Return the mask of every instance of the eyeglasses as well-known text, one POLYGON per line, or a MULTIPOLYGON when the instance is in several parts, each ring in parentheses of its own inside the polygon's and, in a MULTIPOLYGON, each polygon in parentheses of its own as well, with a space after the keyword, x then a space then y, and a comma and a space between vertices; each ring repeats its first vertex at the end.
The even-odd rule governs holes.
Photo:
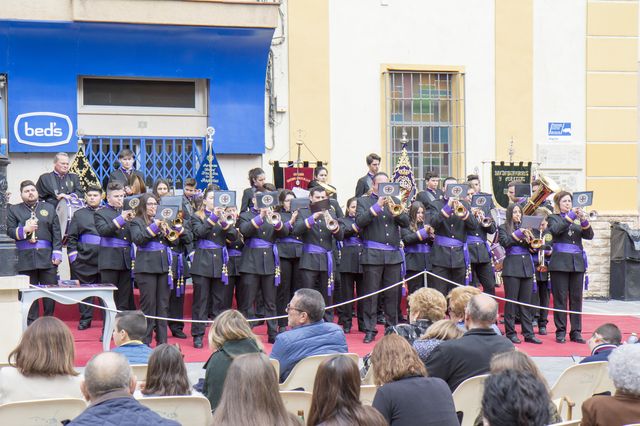
POLYGON ((291 306, 288 303, 285 309, 285 310, 288 314, 290 310, 294 310, 302 313, 306 313, 307 312, 291 306))
POLYGON ((152 203, 148 202, 147 205, 148 206, 157 206, 158 204, 154 202, 152 203))

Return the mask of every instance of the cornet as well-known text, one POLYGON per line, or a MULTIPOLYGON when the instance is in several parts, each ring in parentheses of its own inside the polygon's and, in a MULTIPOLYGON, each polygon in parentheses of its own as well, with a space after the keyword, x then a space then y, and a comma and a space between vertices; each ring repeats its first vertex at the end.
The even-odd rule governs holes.
POLYGON ((335 220, 333 219, 328 210, 324 210, 323 214, 327 229, 332 232, 336 231, 339 227, 339 223, 335 220))
POLYGON ((160 227, 165 237, 168 241, 173 242, 177 240, 180 236, 178 232, 174 229, 172 229, 168 223, 169 222, 163 221, 162 220, 160 227))
POLYGON ((401 203, 399 204, 395 203, 395 202, 392 197, 388 197, 387 199, 387 203, 391 212, 393 216, 398 216, 404 212, 405 208, 401 203))
POLYGON ((276 226, 281 222, 281 218, 280 214, 276 212, 271 208, 269 208, 269 212, 267 214, 266 219, 269 224, 276 226))

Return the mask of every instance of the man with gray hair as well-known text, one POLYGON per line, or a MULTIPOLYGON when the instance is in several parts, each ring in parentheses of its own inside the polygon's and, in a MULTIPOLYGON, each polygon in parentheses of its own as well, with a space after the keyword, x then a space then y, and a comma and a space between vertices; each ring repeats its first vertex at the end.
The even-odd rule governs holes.
POLYGON ((587 399, 582 405, 582 426, 614 426, 640 423, 640 367, 640 344, 625 344, 613 350, 608 358, 608 368, 609 374, 617 390, 613 396, 599 395, 587 399))
POLYGON ((179 425, 179 423, 162 417, 148 408, 140 404, 132 395, 136 387, 136 379, 127 360, 123 355, 112 352, 104 352, 93 357, 86 366, 84 374, 84 380, 81 384, 81 390, 85 398, 90 404, 84 412, 67 424, 74 426, 146 425, 167 426, 179 425))
POLYGON ((429 376, 441 378, 447 382, 452 392, 465 380, 471 377, 488 373, 491 359, 494 354, 515 350, 513 343, 503 336, 497 335, 491 326, 497 320, 498 312, 498 305, 494 299, 484 293, 472 297, 465 310, 465 324, 467 331, 461 338, 444 342, 435 348, 425 363, 429 376))
POLYGON ((73 194, 83 200, 84 194, 78 175, 69 172, 70 163, 70 159, 67 153, 61 152, 55 155, 54 160, 54 170, 48 173, 42 174, 37 181, 36 186, 40 199, 56 207, 58 203, 61 199, 68 199, 73 194))
POLYGON ((312 289, 304 288, 296 291, 286 309, 290 330, 277 335, 270 357, 279 361, 280 365, 280 382, 284 381, 297 363, 304 358, 315 355, 342 353, 348 353, 345 335, 340 327, 336 324, 324 321, 325 302, 321 293, 312 289))

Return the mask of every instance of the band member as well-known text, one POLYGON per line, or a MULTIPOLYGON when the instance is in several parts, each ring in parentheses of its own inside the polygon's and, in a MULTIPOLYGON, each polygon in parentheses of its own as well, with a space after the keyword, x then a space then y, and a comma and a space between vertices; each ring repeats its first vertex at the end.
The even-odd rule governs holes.
POLYGON ((521 181, 510 181, 507 187, 507 195, 509 199, 509 203, 513 203, 518 204, 522 207, 526 204, 527 198, 525 197, 520 197, 516 196, 515 189, 516 189, 516 185, 521 185, 525 183, 521 181))
MULTIPOLYGON (((360 234, 363 239, 363 253, 360 261, 363 266, 364 288, 364 294, 368 294, 401 281, 403 265, 403 257, 400 248, 400 227, 409 227, 409 219, 407 213, 393 214, 390 207, 390 203, 400 204, 398 199, 378 195, 378 186, 389 181, 388 174, 380 172, 374 175, 371 195, 357 199, 356 223, 361 230, 360 234)), ((376 329, 376 319, 378 294, 362 300, 364 325, 367 331, 363 342, 369 343, 375 339, 376 329)), ((395 288, 384 292, 384 303, 387 325, 392 326, 398 324, 398 293, 395 288)))
POLYGON ((236 226, 237 238, 233 241, 227 241, 227 248, 229 257, 228 268, 228 272, 229 280, 228 284, 225 288, 224 305, 225 309, 230 309, 233 304, 234 294, 236 298, 236 305, 239 306, 238 295, 237 295, 241 277, 239 270, 244 243, 242 235, 237 228, 238 220, 238 213, 236 205, 225 208, 225 213, 228 217, 232 217, 236 226))
POLYGON ((366 158, 366 162, 368 167, 368 171, 366 175, 360 178, 357 182, 355 193, 355 197, 359 197, 368 193, 371 189, 373 185, 373 177, 378 173, 381 161, 381 157, 374 153, 370 153, 366 158))
MULTIPOLYGON (((431 271, 431 266, 430 255, 433 238, 433 230, 429 224, 429 213, 421 202, 416 201, 411 204, 409 211, 409 226, 401 230, 406 262, 407 277, 412 276, 417 274, 422 271, 431 271)), ((411 294, 423 286, 425 277, 422 275, 408 280, 408 292, 411 294)))
POLYGON ((255 168, 250 170, 248 178, 250 183, 250 187, 245 189, 243 192, 240 209, 240 212, 244 212, 248 210, 253 206, 252 201, 253 203, 254 196, 257 191, 263 191, 266 180, 266 176, 264 170, 260 168, 255 168))
MULTIPOLYGON (((326 306, 330 305, 334 287, 334 266, 333 257, 334 239, 340 242, 343 238, 344 232, 331 208, 321 211, 311 212, 310 208, 302 208, 299 212, 293 231, 293 235, 300 236, 303 242, 303 246, 299 268, 300 280, 302 288, 311 288, 317 290, 324 296, 326 306)), ((312 205, 327 199, 327 195, 324 188, 317 186, 310 190, 309 197, 312 205)), ((325 321, 331 321, 332 313, 328 309, 325 313, 325 321)))
MULTIPOLYGON (((553 206, 550 200, 546 199, 548 200, 543 201, 539 208, 545 208, 547 216, 548 215, 553 213, 553 206)), ((535 194, 542 182, 538 179, 531 181, 531 190, 532 194, 535 194)))
MULTIPOLYGON (((276 315, 276 288, 280 283, 280 268, 277 247, 275 243, 276 239, 286 237, 289 233, 288 228, 267 207, 257 210, 250 206, 250 210, 241 213, 238 222, 238 226, 245 243, 240 264, 241 282, 239 290, 239 310, 246 316, 250 316, 258 291, 261 290, 265 316, 271 317, 276 315)), ((277 320, 267 321, 268 343, 274 343, 277 332, 277 320)), ((256 206, 256 198, 261 192, 255 191, 252 201, 252 206, 256 206)))
MULTIPOLYGON (((101 207, 102 193, 102 187, 89 187, 86 192, 85 197, 86 206, 76 211, 70 222, 68 232, 67 249, 72 279, 77 280, 82 284, 94 284, 100 282, 100 275, 98 267, 98 262, 101 239, 96 228, 94 218, 95 212, 101 207)), ((93 307, 79 303, 80 319, 77 329, 82 330, 88 329, 91 325, 93 314, 93 307)), ((89 303, 93 303, 93 297, 83 300, 89 303)))
MULTIPOLYGON (((507 299, 529 304, 533 290, 535 269, 532 254, 536 252, 531 246, 533 235, 531 230, 519 228, 522 218, 521 206, 511 203, 507 209, 505 223, 499 227, 499 236, 500 244, 506 249, 506 256, 503 263, 502 277, 505 291, 505 295, 507 299)), ((506 337, 516 344, 522 342, 517 336, 515 325, 515 314, 519 310, 521 323, 521 327, 525 342, 539 344, 543 343, 535 336, 533 328, 530 308, 517 305, 513 303, 507 302, 505 308, 504 320, 506 337)))
MULTIPOLYGON (((457 200, 443 196, 442 200, 434 200, 431 205, 431 225, 434 230, 434 241, 431 255, 432 271, 435 275, 463 285, 470 278, 468 268, 470 268, 468 251, 466 241, 467 233, 474 230, 477 225, 476 219, 470 212, 470 205, 465 200, 457 200)), ((432 286, 446 295, 453 288, 452 284, 438 278, 434 277, 432 286)), ((445 183, 445 189, 448 184, 455 184, 455 178, 446 178, 445 183)))
MULTIPOLYGON (((553 255, 549 264, 549 269, 551 273, 554 308, 566 311, 568 298, 570 311, 582 311, 583 284, 588 265, 582 241, 593 239, 594 233, 584 209, 572 209, 572 195, 565 191, 560 191, 554 197, 556 213, 548 217, 548 227, 553 239, 553 255), (573 222, 579 219, 579 225, 573 222)), ((556 342, 561 343, 566 343, 566 313, 554 312, 554 321, 556 328, 556 342)), ((581 314, 570 314, 569 318, 571 327, 570 340, 579 343, 586 343, 581 334, 581 314)))
MULTIPOLYGON (((291 201, 296 197, 292 191, 284 189, 280 193, 279 197, 280 205, 275 209, 280 215, 282 221, 289 231, 290 235, 287 237, 277 239, 276 243, 280 260, 281 282, 277 289, 276 300, 277 316, 286 315, 286 307, 291 299, 291 293, 301 287, 300 282, 299 263, 302 252, 303 243, 300 237, 295 235, 291 235, 298 216, 298 211, 291 212, 291 201)), ((288 324, 287 318, 278 319, 278 331, 285 331, 288 324)))
POLYGON ((119 182, 123 187, 126 195, 130 195, 147 191, 137 188, 137 189, 132 186, 135 182, 136 185, 144 185, 145 179, 143 174, 139 171, 134 169, 134 154, 132 150, 128 149, 122 149, 118 155, 118 160, 120 164, 120 167, 112 172, 109 177, 108 183, 119 182))
POLYGON ((534 255, 534 264, 536 268, 536 279, 538 291, 532 295, 532 305, 540 306, 540 309, 534 309, 532 314, 534 325, 536 320, 539 331, 538 335, 547 335, 546 327, 548 322, 548 310, 550 298, 550 287, 548 267, 552 252, 552 236, 548 229, 548 211, 544 208, 540 208, 536 210, 536 215, 544 218, 539 231, 533 230, 534 237, 541 239, 543 241, 543 245, 539 250, 537 255, 534 255))
MULTIPOLYGON (((342 243, 341 260, 338 269, 341 276, 340 295, 340 303, 354 298, 354 288, 358 296, 363 295, 363 280, 362 267, 360 263, 363 247, 363 242, 359 235, 360 229, 356 224, 356 218, 357 198, 353 197, 347 201, 345 217, 339 219, 341 226, 344 230, 344 238, 342 243)), ((352 325, 353 307, 353 302, 344 306, 340 313, 339 323, 343 326, 344 333, 350 333, 352 325)), ((363 311, 361 302, 357 302, 357 313, 358 331, 362 332, 366 332, 363 320, 363 311)))
POLYGON ((467 176, 467 182, 470 187, 474 192, 474 194, 483 195, 488 197, 489 205, 487 206, 488 210, 495 208, 493 201, 492 194, 486 193, 481 191, 481 186, 479 176, 476 174, 471 174, 467 176))
POLYGON ((55 155, 54 160, 54 170, 48 173, 42 174, 39 178, 36 184, 37 191, 41 200, 51 204, 55 208, 60 200, 64 198, 68 198, 74 194, 79 198, 84 197, 84 192, 81 186, 79 178, 75 173, 69 173, 69 168, 70 162, 68 154, 61 152, 55 155))
POLYGON ((416 200, 422 203, 428 210, 434 201, 442 199, 445 194, 438 188, 440 181, 439 174, 435 171, 428 171, 425 175, 425 190, 420 192, 416 196, 416 200))
MULTIPOLYGON (((226 309, 225 302, 225 288, 228 284, 228 257, 227 243, 237 240, 237 232, 232 223, 227 222, 223 207, 214 207, 214 200, 215 190, 211 186, 205 190, 202 208, 191 217, 191 227, 195 244, 195 252, 192 259, 191 272, 194 290, 192 311, 194 320, 207 320, 208 315, 207 308, 209 298, 212 297, 212 308, 214 317, 226 309)), ((193 323, 191 333, 194 340, 194 347, 202 349, 205 323, 193 323)))
POLYGON ((169 195, 170 187, 168 180, 162 178, 158 178, 154 183, 152 188, 152 192, 154 196, 158 199, 165 196, 169 195))
MULTIPOLYGON (((18 255, 17 272, 29 276, 30 284, 56 285, 57 281, 57 266, 61 263, 62 255, 62 248, 60 226, 52 204, 38 201, 38 192, 34 183, 30 179, 20 183, 20 191, 22 203, 9 206, 7 218, 7 235, 16 241, 18 255)), ((37 300, 31 305, 28 315, 28 325, 39 317, 39 304, 37 300)), ((49 316, 53 315, 55 305, 53 299, 43 298, 44 315, 49 316)))
POLYGON ((344 214, 340 205, 337 199, 337 189, 328 183, 328 169, 323 166, 319 166, 314 169, 314 179, 309 182, 307 189, 310 190, 314 187, 319 186, 324 188, 330 201, 330 204, 336 214, 337 218, 342 218, 344 214))
POLYGON ((183 189, 183 198, 182 202, 183 206, 183 211, 190 217, 194 212, 198 210, 196 207, 196 200, 202 198, 198 196, 197 184, 195 178, 186 178, 183 189))
POLYGON ((475 216, 476 222, 474 229, 467 231, 467 242, 472 275, 483 287, 483 291, 488 294, 495 295, 495 289, 496 283, 495 276, 495 272, 492 265, 492 258, 491 249, 487 239, 487 234, 494 234, 497 230, 495 223, 489 214, 485 216, 485 210, 478 208, 472 208, 472 214, 475 216))
MULTIPOLYGON (((183 231, 183 227, 171 224, 156 218, 159 201, 153 194, 148 193, 142 195, 136 211, 136 217, 132 220, 130 225, 131 239, 137 246, 136 260, 134 269, 136 282, 140 291, 140 307, 144 314, 150 316, 167 317, 170 291, 174 284, 170 271, 171 255, 171 249, 183 231)), ((163 320, 147 318, 147 328, 143 343, 150 345, 155 330, 157 344, 167 343, 167 321, 163 320)))
POLYGON ((131 272, 133 253, 129 223, 134 217, 135 213, 131 210, 122 210, 124 198, 124 188, 119 182, 109 183, 107 190, 107 206, 95 212, 94 218, 96 229, 101 237, 98 263, 102 283, 111 283, 117 286, 114 296, 117 310, 135 310, 135 305, 133 299, 133 291, 131 279, 131 272))

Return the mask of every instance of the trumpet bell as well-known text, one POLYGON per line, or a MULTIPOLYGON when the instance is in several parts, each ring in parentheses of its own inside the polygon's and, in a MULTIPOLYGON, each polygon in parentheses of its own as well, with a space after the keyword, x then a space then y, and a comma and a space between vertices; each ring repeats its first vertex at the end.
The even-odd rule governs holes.
POLYGON ((223 217, 224 221, 225 222, 229 225, 233 226, 235 223, 235 217, 233 214, 229 213, 223 217))
POLYGON ((270 224, 275 225, 281 222, 281 217, 279 213, 275 212, 271 212, 267 217, 267 220, 270 224))
POLYGON ((594 210, 592 210, 588 212, 588 216, 589 220, 594 220, 598 218, 598 212, 594 210))
POLYGON ((536 249, 538 249, 542 247, 544 243, 542 239, 532 239, 530 244, 531 248, 536 249))
POLYGON ((171 241, 172 242, 176 241, 179 237, 179 236, 178 232, 174 230, 170 230, 166 235, 167 240, 171 241))

